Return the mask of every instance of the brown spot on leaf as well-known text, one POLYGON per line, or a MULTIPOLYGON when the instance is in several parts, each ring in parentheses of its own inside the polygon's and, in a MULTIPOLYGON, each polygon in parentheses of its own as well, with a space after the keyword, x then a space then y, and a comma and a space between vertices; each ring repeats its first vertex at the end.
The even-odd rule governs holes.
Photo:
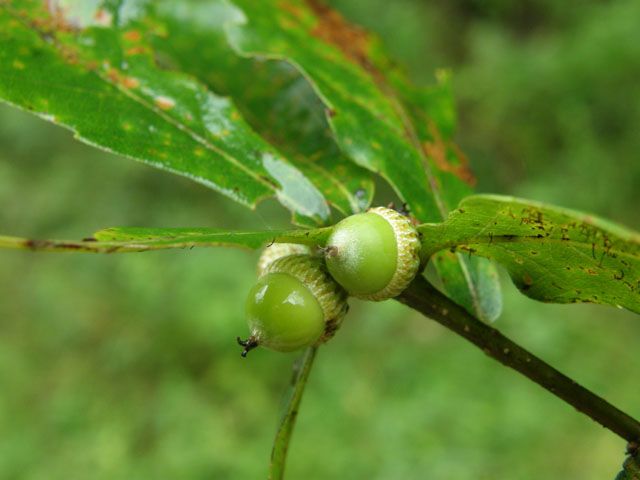
POLYGON ((168 110, 172 109, 175 105, 175 101, 173 99, 163 96, 159 96, 155 98, 154 102, 156 106, 162 110, 168 110))
POLYGON ((287 11, 295 17, 300 18, 304 16, 304 11, 299 5, 295 5, 291 3, 288 1, 283 1, 278 4, 280 9, 287 11))
POLYGON ((94 18, 99 25, 104 26, 111 26, 112 18, 113 20, 112 15, 106 10, 101 8, 96 11, 94 18))
POLYGON ((531 207, 527 207, 521 211, 522 216, 520 224, 525 224, 532 225, 534 229, 536 228, 541 230, 545 230, 544 220, 544 216, 541 210, 531 207))
POLYGON ((109 80, 113 83, 120 83, 121 79, 121 75, 119 71, 115 68, 111 68, 107 71, 106 75, 109 80))
POLYGON ((78 51, 74 48, 70 46, 64 45, 59 45, 59 51, 63 59, 68 63, 74 65, 79 63, 79 56, 78 51))
POLYGON ((35 24, 37 21, 39 29, 45 29, 43 27, 50 31, 71 32, 78 30, 80 26, 74 24, 69 21, 66 15, 69 7, 63 7, 60 1, 52 0, 46 0, 45 3, 51 17, 47 18, 42 17, 39 19, 33 19, 35 24))
POLYGON ((37 249, 40 242, 30 239, 28 239, 24 241, 23 244, 26 248, 34 250, 37 249))
POLYGON ((137 30, 132 30, 125 32, 123 35, 124 39, 131 42, 138 42, 140 41, 142 37, 141 33, 137 30))
POLYGON ((70 250, 84 250, 88 248, 86 247, 78 244, 70 243, 62 243, 58 245, 62 248, 70 250))
POLYGON ((455 143, 448 141, 444 141, 440 132, 435 124, 432 120, 428 120, 428 130, 433 140, 422 143, 423 150, 428 157, 432 159, 439 170, 451 173, 470 186, 475 186, 476 182, 476 178, 470 168, 468 158, 455 143), (451 163, 448 158, 448 152, 453 152, 458 161, 458 164, 451 163))
POLYGON ((136 88, 140 85, 140 83, 136 78, 130 77, 126 77, 122 79, 122 85, 127 88, 131 89, 136 88))
POLYGON ((348 23, 341 14, 329 7, 319 0, 307 0, 307 4, 317 17, 318 21, 311 34, 327 43, 336 46, 350 60, 356 63, 371 72, 375 70, 371 62, 368 57, 369 37, 368 33, 364 30, 348 23))
POLYGON ((143 46, 137 46, 130 48, 125 51, 125 55, 130 56, 139 55, 143 55, 147 53, 147 49, 143 46))

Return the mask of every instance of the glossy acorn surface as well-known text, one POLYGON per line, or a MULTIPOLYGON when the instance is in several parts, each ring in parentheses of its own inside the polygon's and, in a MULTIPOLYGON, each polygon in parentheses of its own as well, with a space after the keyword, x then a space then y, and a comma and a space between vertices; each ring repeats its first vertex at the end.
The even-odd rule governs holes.
POLYGON ((325 327, 324 314, 319 302, 309 288, 303 283, 292 275, 285 273, 268 273, 259 279, 256 285, 250 290, 246 303, 247 320, 253 339, 260 345, 277 351, 286 352, 296 350, 305 346, 315 344, 323 335, 325 327))
POLYGON ((250 337, 246 340, 238 339, 238 343, 244 348, 241 356, 246 356, 249 351, 258 346, 262 346, 282 352, 292 351, 304 347, 320 344, 331 338, 339 327, 348 309, 346 292, 337 284, 327 271, 322 258, 307 254, 295 254, 278 258, 267 265, 257 283, 250 291, 246 303, 247 318, 250 330, 250 337))
POLYGON ((327 243, 326 265, 329 271, 335 280, 350 294, 356 296, 372 294, 381 290, 391 281, 397 266, 397 246, 392 226, 382 217, 374 213, 367 212, 350 216, 338 223, 335 228, 327 243))
POLYGON ((421 246, 417 231, 409 219, 394 210, 378 207, 361 214, 352 215, 339 222, 335 227, 326 244, 325 257, 327 267, 332 276, 350 295, 369 300, 379 301, 399 295, 416 275, 420 264, 419 254, 421 246))

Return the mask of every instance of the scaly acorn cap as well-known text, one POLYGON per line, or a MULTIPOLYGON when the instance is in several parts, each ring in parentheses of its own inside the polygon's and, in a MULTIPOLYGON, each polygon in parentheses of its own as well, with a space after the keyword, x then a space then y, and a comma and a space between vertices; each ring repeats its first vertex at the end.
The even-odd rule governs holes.
POLYGON ((420 266, 420 260, 421 242, 417 230, 408 217, 393 209, 382 207, 376 207, 368 210, 368 213, 373 213, 380 216, 390 223, 393 229, 395 235, 397 247, 397 263, 395 273, 385 288, 372 294, 366 295, 358 295, 357 297, 365 300, 376 301, 380 301, 396 297, 406 289, 411 281, 415 278, 420 266))
POLYGON ((338 329, 348 309, 347 294, 335 281, 328 272, 324 263, 321 258, 305 254, 295 254, 279 258, 269 264, 264 270, 263 275, 270 273, 285 273, 294 277, 304 284, 311 292, 319 303, 324 314, 325 330, 323 335, 318 343, 323 343, 332 337, 338 329))
POLYGON ((274 261, 282 257, 298 254, 310 254, 311 250, 308 246, 300 244, 290 243, 274 243, 264 248, 257 262, 257 274, 258 278, 262 277, 265 273, 266 268, 274 261))

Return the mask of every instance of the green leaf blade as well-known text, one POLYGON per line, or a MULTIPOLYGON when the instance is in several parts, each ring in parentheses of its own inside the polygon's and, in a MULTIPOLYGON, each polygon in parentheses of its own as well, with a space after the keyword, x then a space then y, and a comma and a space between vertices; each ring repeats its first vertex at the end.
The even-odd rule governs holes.
POLYGON ((83 141, 102 148, 190 178, 252 208, 265 197, 276 196, 304 225, 315 226, 328 222, 329 210, 323 197, 307 178, 268 143, 252 131, 229 100, 215 95, 189 77, 161 70, 154 65, 140 25, 134 23, 116 27, 112 18, 107 25, 82 27, 72 23, 76 19, 60 17, 45 9, 41 1, 0 2, 0 99, 71 129, 83 141))
POLYGON ((160 23, 163 34, 154 37, 154 47, 165 56, 164 61, 172 68, 192 74, 215 91, 233 98, 246 120, 264 137, 286 154, 288 159, 318 188, 330 204, 345 215, 361 212, 370 205, 374 186, 370 172, 355 165, 341 154, 331 136, 328 124, 323 114, 324 108, 306 79, 295 68, 284 62, 240 57, 228 44, 223 28, 224 24, 234 19, 240 12, 223 0, 209 0, 205 2, 185 2, 178 6, 169 1, 155 2, 154 18, 160 23))
MULTIPOLYGON (((424 221, 437 219, 436 203, 430 192, 420 156, 405 136, 401 118, 394 105, 379 88, 375 80, 354 58, 350 58, 330 41, 314 9, 316 2, 293 1, 282 4, 273 0, 258 2, 247 0, 234 0, 233 4, 241 8, 245 15, 242 21, 227 25, 227 31, 230 42, 239 52, 248 56, 264 56, 289 62, 301 71, 311 82, 328 110, 328 119, 340 148, 357 164, 383 176, 395 189, 401 198, 409 203, 415 216, 424 221)), ((365 41, 364 37, 354 37, 355 42, 365 41)))
POLYGON ((477 255, 493 259, 505 267, 516 285, 526 295, 540 301, 559 303, 589 302, 620 306, 640 314, 640 234, 608 221, 583 213, 516 198, 491 195, 479 195, 466 198, 442 225, 422 225, 425 252, 432 253, 445 248, 470 255, 477 255))
POLYGON ((499 276, 496 268, 488 259, 455 252, 443 251, 434 255, 432 260, 440 278, 444 292, 459 304, 465 307, 469 312, 474 313, 481 321, 492 322, 498 318, 502 310, 502 299, 499 276))

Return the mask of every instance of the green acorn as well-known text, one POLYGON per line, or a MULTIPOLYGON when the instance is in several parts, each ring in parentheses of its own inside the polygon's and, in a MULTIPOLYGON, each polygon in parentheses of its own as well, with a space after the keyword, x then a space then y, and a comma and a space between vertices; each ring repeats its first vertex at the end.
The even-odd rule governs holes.
POLYGON ((282 352, 287 352, 322 343, 331 338, 339 326, 348 308, 346 301, 347 296, 343 289, 328 274, 321 258, 303 254, 297 254, 279 258, 267 265, 256 285, 250 290, 246 303, 247 320, 251 336, 246 340, 237 340, 244 347, 242 357, 255 347, 260 346, 282 352))
POLYGON ((360 214, 349 216, 336 224, 325 247, 325 258, 328 270, 336 281, 351 295, 366 300, 380 301, 397 296, 408 286, 419 270, 421 244, 418 232, 409 218, 392 209, 381 207, 377 207, 360 214))

